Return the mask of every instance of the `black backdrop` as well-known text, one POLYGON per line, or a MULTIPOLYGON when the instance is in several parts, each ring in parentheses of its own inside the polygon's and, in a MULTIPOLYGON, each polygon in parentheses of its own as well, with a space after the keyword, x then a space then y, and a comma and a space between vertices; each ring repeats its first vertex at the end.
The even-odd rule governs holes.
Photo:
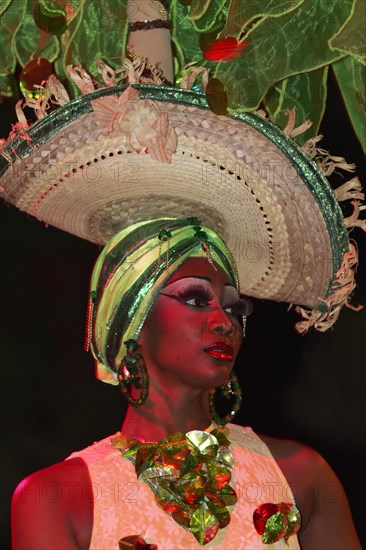
MULTIPOLYGON (((9 547, 9 507, 11 495, 16 485, 25 475, 63 459, 70 453, 112 433, 120 428, 125 408, 118 390, 93 380, 93 360, 83 351, 84 325, 89 276, 98 252, 96 247, 26 216, 5 203, 1 203, 1 270, 1 408, 2 442, 1 465, 3 549, 9 547)), ((339 475, 347 491, 359 532, 366 545, 364 496, 365 426, 365 359, 366 309, 359 313, 344 311, 334 329, 325 334, 311 333, 305 336, 295 334, 292 327, 296 317, 282 304, 256 302, 255 311, 248 324, 247 337, 235 369, 240 377, 244 395, 243 407, 235 422, 253 426, 256 431, 301 440, 319 450, 339 475)), ((322 144, 336 155, 345 155, 349 161, 357 163, 359 176, 366 181, 361 150, 352 132, 335 86, 332 82, 323 129, 326 138, 322 144)), ((366 261, 364 253, 358 273, 357 301, 366 304, 366 261)), ((0 106, 2 135, 7 135, 12 109, 9 101, 0 106)), ((361 230, 356 229, 353 234, 365 253, 361 230)))

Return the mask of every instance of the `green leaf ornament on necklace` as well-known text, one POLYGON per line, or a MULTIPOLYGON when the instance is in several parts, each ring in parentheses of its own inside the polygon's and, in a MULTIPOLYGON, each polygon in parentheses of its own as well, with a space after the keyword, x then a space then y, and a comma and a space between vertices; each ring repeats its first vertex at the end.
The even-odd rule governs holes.
POLYGON ((205 545, 215 537, 219 529, 226 527, 230 521, 230 513, 227 507, 234 505, 237 501, 235 490, 229 485, 231 478, 231 469, 235 463, 228 447, 230 443, 227 438, 228 430, 222 427, 216 427, 210 432, 195 430, 186 433, 178 432, 156 443, 143 443, 120 434, 112 440, 112 445, 120 451, 122 456, 133 462, 138 480, 146 483, 154 492, 156 503, 181 526, 191 532, 201 545, 205 545))

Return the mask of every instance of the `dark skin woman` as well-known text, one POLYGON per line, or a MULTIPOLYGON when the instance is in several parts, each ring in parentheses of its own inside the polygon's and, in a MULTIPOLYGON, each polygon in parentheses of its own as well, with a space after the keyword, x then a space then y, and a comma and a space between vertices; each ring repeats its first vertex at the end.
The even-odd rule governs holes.
MULTIPOLYGON (((178 431, 186 432, 194 429, 205 430, 212 423, 206 398, 209 390, 225 383, 229 377, 242 342, 241 326, 234 312, 240 298, 233 282, 219 266, 213 265, 205 258, 191 258, 184 262, 173 275, 157 297, 140 333, 139 341, 150 378, 149 395, 144 404, 137 409, 129 406, 121 431, 124 435, 154 442, 178 431), (212 351, 215 344, 218 348, 222 345, 226 355, 218 359, 212 351)), ((82 494, 82 488, 90 482, 88 469, 82 458, 73 458, 33 474, 20 484, 14 496, 12 509, 14 549, 32 548, 87 549, 90 545, 93 522, 93 503, 82 494), (37 503, 24 497, 26 488, 31 489, 36 483, 43 488, 51 483, 63 487, 73 487, 72 493, 63 489, 61 499, 54 504, 41 499, 37 503)), ((317 452, 298 442, 262 437, 291 487, 302 518, 302 526, 298 536, 302 549, 361 549, 353 524, 347 499, 339 481, 329 466, 317 452)))

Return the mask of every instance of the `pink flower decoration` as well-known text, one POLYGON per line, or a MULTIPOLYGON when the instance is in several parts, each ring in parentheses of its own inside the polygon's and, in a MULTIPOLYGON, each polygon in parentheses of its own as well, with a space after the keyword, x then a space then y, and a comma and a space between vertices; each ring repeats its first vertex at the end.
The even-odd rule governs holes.
POLYGON ((153 159, 166 163, 171 163, 172 155, 177 149, 177 138, 175 130, 169 127, 169 121, 167 113, 161 112, 155 101, 139 99, 139 91, 129 86, 120 97, 113 95, 97 99, 91 102, 94 112, 99 124, 108 128, 109 132, 124 134, 127 146, 139 153, 142 147, 153 159))

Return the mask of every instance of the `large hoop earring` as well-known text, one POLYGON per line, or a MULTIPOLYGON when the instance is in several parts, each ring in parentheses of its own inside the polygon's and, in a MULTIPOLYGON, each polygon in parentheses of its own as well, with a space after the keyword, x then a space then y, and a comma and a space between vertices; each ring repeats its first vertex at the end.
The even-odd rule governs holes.
POLYGON ((138 352, 139 345, 136 340, 130 339, 125 342, 127 351, 117 372, 119 384, 121 392, 125 397, 129 404, 137 408, 143 404, 146 400, 148 395, 149 381, 149 377, 143 358, 142 354, 138 352), (130 391, 131 386, 137 389, 141 390, 140 396, 136 399, 131 396, 130 391))
POLYGON ((236 414, 239 410, 241 405, 242 399, 242 393, 238 379, 233 370, 231 373, 229 382, 225 385, 220 387, 225 398, 227 399, 235 395, 235 399, 232 407, 229 413, 225 416, 221 418, 217 413, 215 407, 214 400, 214 396, 217 390, 217 388, 209 392, 209 406, 211 415, 214 422, 219 425, 225 425, 233 420, 236 414))

